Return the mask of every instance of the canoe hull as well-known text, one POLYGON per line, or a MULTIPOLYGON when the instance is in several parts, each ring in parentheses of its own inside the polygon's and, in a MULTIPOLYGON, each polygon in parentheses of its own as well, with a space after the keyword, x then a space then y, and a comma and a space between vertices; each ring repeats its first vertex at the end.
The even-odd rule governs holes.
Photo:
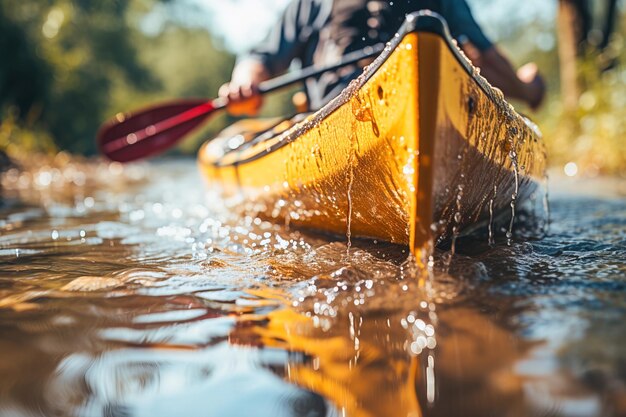
POLYGON ((442 21, 431 14, 421 14, 405 25, 404 31, 363 74, 329 105, 283 132, 269 135, 267 140, 253 140, 233 149, 231 136, 203 146, 199 154, 199 165, 205 177, 222 185, 227 193, 242 195, 250 204, 249 209, 268 218, 327 232, 379 239, 410 246, 414 251, 458 233, 498 212, 511 209, 511 203, 526 199, 537 188, 545 167, 545 154, 537 129, 515 112, 498 91, 490 88, 452 44, 442 21))

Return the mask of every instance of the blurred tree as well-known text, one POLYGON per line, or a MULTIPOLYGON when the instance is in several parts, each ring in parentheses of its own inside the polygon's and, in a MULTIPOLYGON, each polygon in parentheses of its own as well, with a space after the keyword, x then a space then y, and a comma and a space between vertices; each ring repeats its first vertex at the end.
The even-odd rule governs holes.
MULTIPOLYGON (((626 175, 626 148, 624 141, 626 131, 626 72, 618 61, 626 59, 626 51, 622 46, 625 38, 624 25, 626 21, 626 13, 619 14, 615 3, 611 0, 595 3, 592 9, 592 30, 583 37, 582 53, 576 42, 562 45, 563 29, 559 25, 559 49, 561 80, 561 95, 552 96, 550 102, 540 116, 540 123, 546 132, 547 142, 552 163, 564 164, 570 162, 576 162, 582 175, 596 175, 600 173, 608 173, 626 175), (572 72, 579 94, 567 101, 566 94, 571 91, 565 84, 564 65, 572 64, 572 72), (563 58, 563 48, 569 48, 566 62, 563 58), (616 19, 619 15, 622 20, 618 26, 616 19)), ((577 33, 576 21, 569 20, 571 26, 568 33, 577 33)), ((574 14, 578 12, 574 7, 574 14)))
POLYGON ((586 49, 604 50, 608 46, 612 34, 615 28, 617 0, 604 0, 592 5, 589 0, 560 0, 561 4, 568 3, 572 7, 572 11, 575 19, 576 41, 578 48, 578 55, 582 56, 586 49), (601 13, 593 13, 593 5, 596 9, 600 9, 601 13))
MULTIPOLYGON (((558 17, 558 24, 561 89, 564 105, 569 112, 577 107, 580 90, 578 76, 577 61, 586 54, 598 54, 606 50, 615 27, 617 0, 603 0, 601 6, 604 15, 594 16, 589 0, 559 0, 558 17), (597 25, 596 20, 602 22, 597 25), (593 35, 599 33, 599 37, 593 35)), ((598 63, 599 70, 603 71, 615 65, 615 60, 610 58, 598 63)))
POLYGON ((48 94, 52 77, 50 66, 40 57, 35 53, 35 44, 25 29, 9 19, 6 13, 4 4, 0 2, 0 54, 3 62, 0 66, 0 108, 11 106, 21 115, 26 116, 33 107, 40 107, 48 94))
MULTIPOLYGON (((57 36, 52 37, 47 44, 48 59, 53 62, 57 71, 57 76, 53 85, 50 110, 45 115, 45 120, 56 142, 63 148, 81 152, 93 151, 93 138, 100 122, 105 118, 114 79, 119 79, 137 89, 145 91, 160 88, 159 81, 154 77, 149 68, 139 60, 139 54, 133 39, 136 35, 136 29, 129 25, 126 16, 130 2, 104 1, 98 2, 77 1, 67 7, 65 12, 69 19, 57 36)), ((58 5, 47 14, 50 21, 50 14, 64 6, 58 5)))
POLYGON ((617 18, 617 0, 608 0, 607 10, 605 16, 603 27, 603 37, 599 47, 601 50, 605 50, 609 44, 612 35, 614 31, 617 18))
POLYGON ((142 19, 154 10, 155 6, 170 7, 169 0, 90 1, 86 0, 2 0, 0 6, 0 112, 22 126, 48 132, 60 148, 82 153, 95 153, 94 136, 101 122, 113 114, 164 96, 172 97, 193 95, 202 96, 214 93, 228 75, 232 61, 229 55, 213 47, 212 39, 206 31, 189 29, 173 22, 154 37, 141 30, 142 19))
POLYGON ((585 3, 584 1, 572 0, 560 0, 558 12, 558 29, 560 68, 561 92, 565 108, 569 111, 574 110, 577 106, 579 95, 577 68, 576 62, 577 58, 577 46, 581 37, 583 23, 585 19, 583 19, 579 9, 580 5, 585 3))
POLYGON ((2 92, 2 106, 17 109, 19 118, 24 119, 36 108, 41 108, 41 116, 38 122, 45 126, 59 146, 75 151, 86 152, 93 150, 92 138, 102 117, 108 97, 111 76, 121 76, 143 88, 153 88, 158 85, 145 66, 139 63, 136 51, 131 42, 133 31, 126 23, 125 14, 128 8, 128 2, 108 1, 96 2, 61 0, 52 2, 4 0, 2 4, 2 25, 0 29, 4 56, 5 48, 9 50, 9 58, 0 64, 0 71, 4 75, 3 86, 9 85, 8 95, 5 87, 2 92))

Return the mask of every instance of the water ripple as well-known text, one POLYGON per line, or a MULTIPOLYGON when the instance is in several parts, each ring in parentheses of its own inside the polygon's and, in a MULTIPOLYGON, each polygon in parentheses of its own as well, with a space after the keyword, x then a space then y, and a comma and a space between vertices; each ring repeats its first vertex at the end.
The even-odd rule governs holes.
POLYGON ((626 205, 623 200, 564 195, 552 201, 554 221, 547 236, 540 240, 518 236, 511 246, 502 241, 491 247, 482 235, 458 239, 454 257, 444 249, 436 250, 431 271, 418 271, 404 247, 353 239, 348 257, 346 239, 315 235, 244 215, 220 199, 215 189, 204 190, 191 161, 125 167, 115 164, 74 162, 64 159, 41 163, 24 173, 13 169, 2 178, 7 204, 0 209, 0 372, 0 414, 81 416, 264 415, 272 416, 487 415, 624 416, 625 355, 626 273, 626 205))

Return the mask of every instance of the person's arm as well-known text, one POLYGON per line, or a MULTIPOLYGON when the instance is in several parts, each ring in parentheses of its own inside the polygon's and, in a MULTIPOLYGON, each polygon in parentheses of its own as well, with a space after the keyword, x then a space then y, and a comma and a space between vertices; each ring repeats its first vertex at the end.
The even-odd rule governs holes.
POLYGON ((483 76, 488 80, 490 84, 500 89, 507 97, 517 99, 523 101, 533 109, 539 107, 545 95, 545 84, 539 73, 537 65, 533 63, 529 63, 521 67, 515 71, 512 65, 506 57, 494 46, 481 52, 470 43, 466 42, 461 45, 465 53, 475 66, 479 67, 483 76))
POLYGON ((468 6, 465 1, 453 0, 454 5, 450 9, 450 25, 453 36, 460 40, 461 47, 473 64, 481 69, 481 74, 494 86, 502 90, 506 97, 522 100, 527 103, 533 109, 537 108, 541 103, 545 94, 545 85, 536 65, 532 63, 526 64, 516 72, 509 60, 498 50, 484 34, 474 19, 468 6))
POLYGON ((258 91, 258 84, 287 70, 292 60, 300 54, 305 42, 303 28, 301 24, 301 15, 311 15, 311 0, 294 0, 288 6, 277 25, 271 31, 267 39, 245 56, 239 58, 236 63, 230 81, 222 86, 219 91, 219 96, 229 100, 227 108, 230 113, 236 115, 256 115, 262 106, 262 98, 258 91))

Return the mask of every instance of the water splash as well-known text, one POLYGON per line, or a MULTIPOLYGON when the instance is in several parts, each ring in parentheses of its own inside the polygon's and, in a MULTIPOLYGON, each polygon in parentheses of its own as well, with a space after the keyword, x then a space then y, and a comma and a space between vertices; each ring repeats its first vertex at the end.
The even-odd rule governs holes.
POLYGON ((512 163, 514 174, 514 190, 511 196, 511 200, 510 204, 511 208, 511 218, 508 229, 506 233, 507 243, 509 246, 512 244, 513 236, 513 228, 515 219, 517 199, 519 191, 519 169, 518 164, 517 153, 514 147, 509 153, 509 157, 512 163))
POLYGON ((450 252, 452 256, 456 253, 456 243, 460 233, 460 225, 462 221, 462 202, 464 190, 464 184, 459 184, 457 187, 457 192, 455 204, 455 211, 452 220, 454 224, 452 230, 452 235, 451 248, 450 252))
POLYGON ((346 230, 347 245, 346 254, 348 261, 350 258, 350 249, 352 245, 351 236, 351 227, 353 206, 352 201, 352 190, 354 179, 354 163, 353 161, 355 153, 352 152, 349 159, 348 166, 349 164, 348 176, 347 199, 347 207, 346 230))
POLYGON ((497 196, 497 184, 494 184, 493 190, 493 194, 489 202, 489 212, 488 235, 488 245, 492 247, 495 243, 495 236, 493 228, 494 228, 494 209, 493 205, 495 200, 497 196))
POLYGON ((544 220, 541 229, 542 234, 544 237, 548 235, 550 229, 551 217, 550 211, 549 192, 549 178, 547 172, 544 175, 543 181, 544 191, 543 195, 542 202, 544 213, 543 212, 544 220))

